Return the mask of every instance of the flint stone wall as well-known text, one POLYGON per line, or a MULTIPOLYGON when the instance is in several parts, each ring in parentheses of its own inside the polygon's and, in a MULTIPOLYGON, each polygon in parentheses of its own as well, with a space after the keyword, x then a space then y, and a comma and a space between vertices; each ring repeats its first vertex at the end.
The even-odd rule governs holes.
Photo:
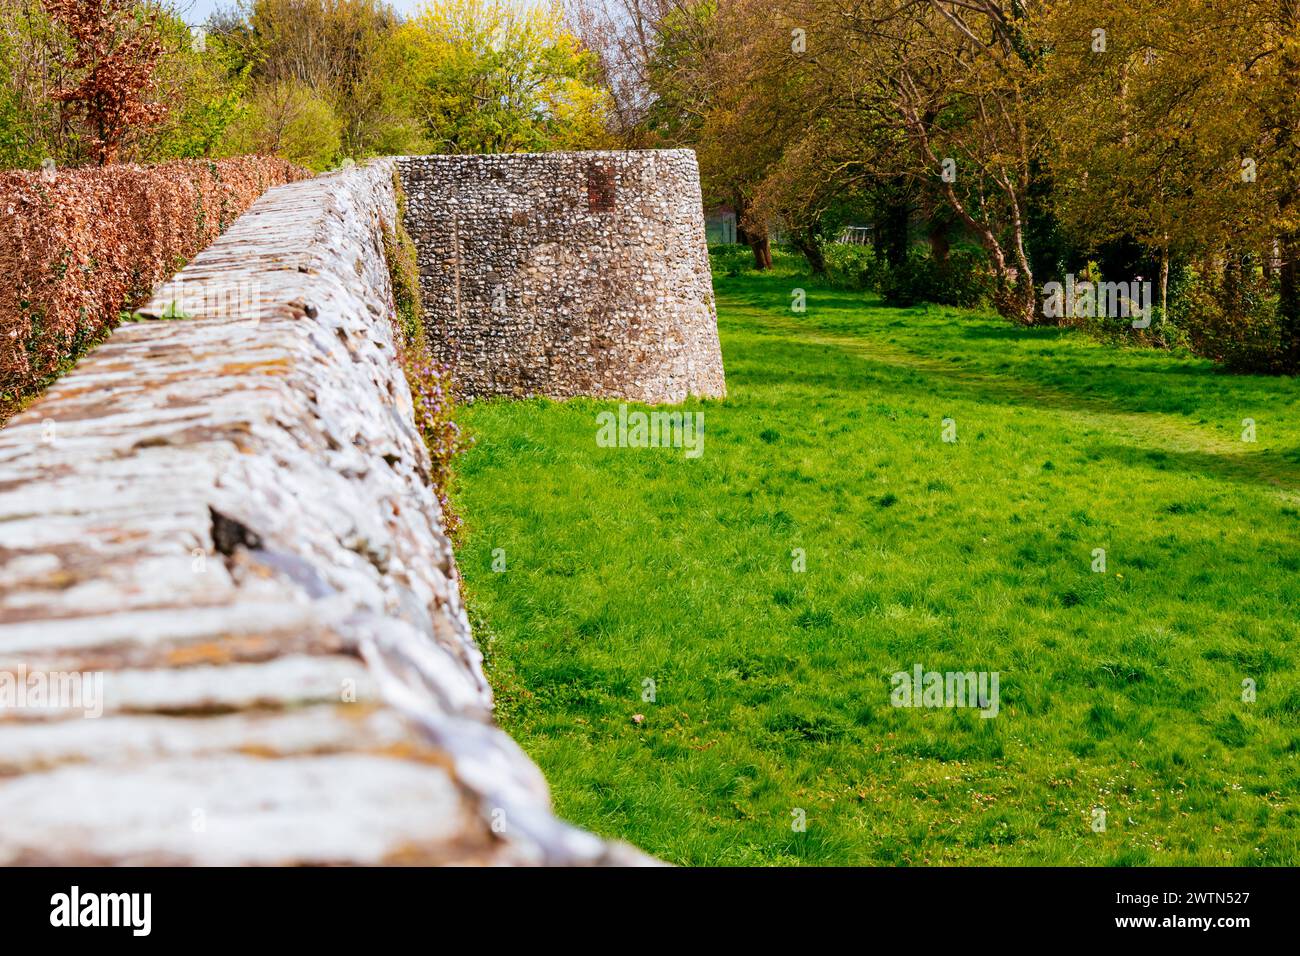
POLYGON ((9 675, 9 700, 0 686, 0 864, 601 863, 646 861, 636 850, 606 842, 554 819, 542 774, 491 719, 492 698, 461 602, 457 569, 436 500, 425 482, 430 461, 412 422, 411 395, 396 358, 389 318, 393 307, 380 230, 396 218, 392 161, 272 189, 141 311, 150 316, 187 312, 192 318, 125 325, 0 433, 0 680, 9 675), (103 674, 102 717, 14 704, 14 678, 40 672, 103 674))
POLYGON ((417 246, 422 298, 431 341, 465 395, 615 396, 650 403, 679 403, 688 396, 723 397, 725 385, 707 251, 697 162, 691 150, 403 157, 396 159, 407 199, 405 223, 417 246))

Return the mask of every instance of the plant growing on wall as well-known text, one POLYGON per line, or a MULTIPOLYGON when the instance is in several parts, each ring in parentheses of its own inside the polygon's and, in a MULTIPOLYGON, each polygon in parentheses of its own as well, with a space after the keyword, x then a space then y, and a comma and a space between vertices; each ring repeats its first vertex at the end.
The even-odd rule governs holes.
POLYGON ((420 295, 416 246, 404 225, 407 198, 396 173, 393 180, 397 211, 394 226, 382 223, 382 238, 394 296, 393 327, 400 360, 411 391, 415 424, 430 456, 429 482, 442 508, 444 525, 449 534, 456 534, 462 525, 459 515, 452 509, 448 493, 452 460, 472 444, 455 420, 456 400, 450 370, 436 361, 427 341, 420 295))
POLYGON ((164 104, 150 101, 162 49, 158 12, 133 0, 43 0, 47 12, 71 37, 74 53, 69 67, 75 82, 51 92, 51 98, 62 104, 66 115, 81 120, 87 128, 92 155, 101 166, 116 161, 128 136, 134 131, 160 122, 167 110, 164 104))

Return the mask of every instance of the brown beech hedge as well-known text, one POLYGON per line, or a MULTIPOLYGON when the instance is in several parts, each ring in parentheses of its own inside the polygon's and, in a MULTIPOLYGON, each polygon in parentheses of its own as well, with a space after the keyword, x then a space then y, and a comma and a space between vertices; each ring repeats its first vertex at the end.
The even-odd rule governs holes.
POLYGON ((120 165, 50 171, 0 171, 0 422, 23 400, 114 327, 123 311, 129 311, 219 235, 268 188, 311 175, 306 171, 278 158, 252 156, 221 160, 180 161, 148 166, 120 165))

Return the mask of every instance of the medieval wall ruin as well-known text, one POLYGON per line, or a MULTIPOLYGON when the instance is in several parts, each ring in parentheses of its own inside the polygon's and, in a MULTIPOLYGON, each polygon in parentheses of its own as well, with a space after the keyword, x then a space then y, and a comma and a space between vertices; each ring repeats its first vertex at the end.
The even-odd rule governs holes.
POLYGON ((704 230, 698 167, 692 150, 654 151, 400 157, 397 162, 407 200, 405 223, 417 246, 422 297, 431 342, 465 394, 620 397, 650 403, 679 403, 689 396, 720 397, 726 393, 704 230))
POLYGON ((556 820, 541 772, 492 720, 492 698, 461 602, 457 569, 437 501, 424 478, 430 469, 392 337, 392 294, 380 232, 396 218, 393 163, 385 162, 272 189, 140 311, 154 320, 124 325, 0 435, 0 864, 138 864, 631 863, 647 858, 556 820), (51 697, 52 679, 75 695, 51 697))
POLYGON ((432 341, 472 395, 599 395, 662 403, 725 392, 693 154, 669 152, 389 159, 271 190, 113 335, 0 432, 0 864, 644 863, 647 857, 556 820, 541 772, 492 720, 492 697, 461 601, 459 579, 392 335, 393 296, 382 236, 398 219, 397 170, 404 181, 432 341), (50 697, 55 677, 72 698, 50 697))

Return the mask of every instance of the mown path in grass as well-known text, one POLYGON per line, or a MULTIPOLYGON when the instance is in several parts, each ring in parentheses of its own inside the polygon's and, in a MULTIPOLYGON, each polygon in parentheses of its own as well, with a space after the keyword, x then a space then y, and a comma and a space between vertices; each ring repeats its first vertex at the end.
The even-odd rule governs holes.
POLYGON ((899 310, 792 275, 717 279, 728 399, 687 404, 706 419, 705 454, 690 460, 677 450, 597 448, 595 415, 617 402, 482 402, 463 410, 478 444, 460 463, 456 501, 469 527, 459 560, 503 723, 548 773, 562 816, 678 863, 1136 863, 1271 864, 1300 862, 1300 622, 1300 509, 1300 386, 1289 380, 1222 375, 1197 359, 1104 347, 1069 331, 1013 329, 995 318, 932 308, 899 310), (1000 673, 1000 712, 988 720, 971 710, 891 707, 891 673, 924 670, 1000 673), (808 290, 807 312, 789 311, 794 286, 808 290), (1245 418, 1254 420, 1257 442, 1241 441, 1245 418), (943 442, 943 419, 955 422, 957 442, 943 442), (793 570, 795 548, 806 554, 806 571, 793 570), (1106 572, 1095 572, 1097 548, 1106 549, 1106 572))

